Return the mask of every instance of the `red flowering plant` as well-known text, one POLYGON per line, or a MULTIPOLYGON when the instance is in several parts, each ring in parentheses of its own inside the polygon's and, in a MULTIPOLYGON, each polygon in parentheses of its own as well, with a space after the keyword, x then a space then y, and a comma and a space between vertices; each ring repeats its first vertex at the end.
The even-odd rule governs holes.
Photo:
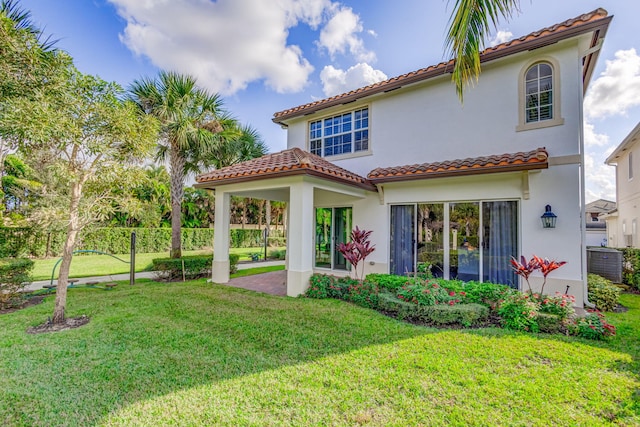
POLYGON ((352 231, 350 236, 351 240, 346 243, 342 243, 338 244, 337 249, 353 267, 355 272, 356 277, 360 282, 362 277, 358 275, 357 267, 362 261, 362 276, 364 273, 364 261, 375 249, 375 245, 372 245, 369 239, 372 231, 361 230, 357 225, 352 231))
POLYGON ((542 274, 544 279, 541 288, 540 293, 537 297, 540 301, 544 296, 544 289, 547 280, 547 276, 553 271, 566 264, 566 261, 554 261, 556 260, 543 259, 533 254, 533 257, 528 261, 521 255, 521 263, 512 257, 511 262, 513 270, 514 268, 515 273, 524 278, 528 286, 530 295, 534 295, 529 281, 529 277, 534 271, 539 270, 542 274))

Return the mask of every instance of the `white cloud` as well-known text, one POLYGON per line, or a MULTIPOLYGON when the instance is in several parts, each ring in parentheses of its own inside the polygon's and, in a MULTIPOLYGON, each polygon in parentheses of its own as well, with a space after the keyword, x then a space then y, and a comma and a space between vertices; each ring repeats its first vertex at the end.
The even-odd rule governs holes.
POLYGON ((365 63, 359 63, 346 70, 337 69, 331 65, 324 67, 320 74, 320 78, 323 84, 323 91, 327 97, 343 93, 387 79, 387 77, 382 71, 373 69, 371 66, 365 63))
POLYGON ((339 7, 335 13, 328 22, 321 32, 318 44, 321 48, 325 48, 333 58, 337 53, 344 54, 349 53, 354 56, 357 61, 362 62, 370 62, 375 61, 376 57, 374 53, 365 49, 362 39, 357 35, 363 31, 363 26, 358 15, 354 13, 352 9, 348 7, 339 7))
POLYGON ((640 57, 633 48, 628 50, 620 50, 616 52, 614 60, 607 60, 605 70, 591 85, 590 89, 584 101, 585 113, 587 117, 600 118, 617 115, 624 115, 631 108, 640 104, 640 57))
POLYGON ((298 45, 287 44, 288 29, 303 23, 314 29, 319 27, 337 7, 329 0, 219 0, 215 2, 206 0, 110 0, 116 7, 119 15, 125 19, 127 24, 121 39, 132 52, 148 57, 159 68, 192 74, 197 77, 200 84, 210 90, 228 95, 243 89, 251 82, 261 80, 278 92, 295 92, 303 89, 313 68, 298 45))
POLYGON ((489 45, 491 46, 495 46, 506 42, 512 39, 514 34, 507 30, 499 30, 495 37, 491 40, 489 45))
POLYGON ((584 122, 584 142, 586 147, 601 147, 609 145, 609 136, 605 134, 598 134, 595 130, 594 125, 588 122, 584 122))
POLYGON ((604 164, 604 157, 596 154, 585 153, 585 196, 587 203, 602 198, 608 200, 615 200, 616 196, 615 179, 615 168, 604 164))

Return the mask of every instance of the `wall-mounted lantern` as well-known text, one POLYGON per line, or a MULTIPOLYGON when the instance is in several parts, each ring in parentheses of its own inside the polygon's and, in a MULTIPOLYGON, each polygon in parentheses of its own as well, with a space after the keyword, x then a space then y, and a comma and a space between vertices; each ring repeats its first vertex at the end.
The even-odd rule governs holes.
POLYGON ((541 216, 541 220, 543 228, 555 228, 556 226, 557 215, 552 212, 551 207, 550 205, 546 205, 544 214, 541 216))

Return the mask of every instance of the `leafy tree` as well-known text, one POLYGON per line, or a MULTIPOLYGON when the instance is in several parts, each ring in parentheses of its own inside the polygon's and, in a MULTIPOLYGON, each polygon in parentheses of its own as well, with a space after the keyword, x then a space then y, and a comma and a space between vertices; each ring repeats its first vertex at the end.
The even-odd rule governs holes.
MULTIPOLYGON (((64 53, 53 48, 54 42, 44 37, 42 31, 33 24, 30 13, 22 8, 17 1, 9 0, 0 0, 0 116, 5 108, 7 101, 17 97, 28 97, 40 90, 54 90, 64 79, 59 70, 70 64, 70 58, 64 53)), ((15 149, 14 141, 6 137, 0 137, 0 176, 4 176, 5 157, 15 149)), ((0 226, 2 223, 2 209, 5 203, 0 203, 0 226)), ((0 188, 0 201, 4 201, 2 192, 0 188)))
POLYGON ((151 116, 140 116, 137 112, 137 106, 131 102, 122 100, 123 91, 119 86, 79 72, 71 65, 63 71, 66 78, 62 91, 40 91, 29 97, 19 97, 8 102, 0 118, 0 136, 9 136, 16 141, 20 150, 45 167, 36 168, 44 177, 41 181, 45 183, 38 213, 34 219, 44 223, 65 222, 67 232, 59 274, 53 318, 53 323, 64 323, 69 270, 78 232, 87 225, 104 219, 113 209, 115 199, 122 198, 122 190, 118 193, 113 190, 126 188, 136 182, 137 176, 130 176, 138 170, 126 166, 149 155, 157 136, 158 129, 157 122, 151 116))
POLYGON ((456 0, 450 19, 450 26, 447 32, 446 41, 446 47, 450 52, 455 61, 452 77, 456 87, 456 92, 462 102, 464 86, 472 84, 475 78, 476 82, 481 72, 480 53, 484 48, 485 40, 491 28, 497 28, 500 17, 508 19, 519 10, 520 0, 456 0))
POLYGON ((1 186, 4 197, 3 203, 6 212, 10 213, 15 218, 24 218, 27 213, 27 209, 33 201, 34 197, 42 186, 40 182, 35 179, 35 173, 30 166, 26 164, 22 158, 14 154, 9 154, 4 159, 4 164, 3 173, 1 177, 1 186))
POLYGON ((207 162, 206 154, 211 152, 222 136, 229 133, 220 122, 229 120, 222 110, 222 100, 218 94, 211 94, 205 90, 197 87, 195 78, 177 73, 161 71, 157 78, 136 80, 130 87, 130 96, 137 104, 140 111, 158 119, 162 126, 158 154, 160 160, 168 159, 170 170, 170 177, 172 242, 170 257, 181 258, 181 205, 184 195, 184 185, 187 174, 204 168, 207 162))

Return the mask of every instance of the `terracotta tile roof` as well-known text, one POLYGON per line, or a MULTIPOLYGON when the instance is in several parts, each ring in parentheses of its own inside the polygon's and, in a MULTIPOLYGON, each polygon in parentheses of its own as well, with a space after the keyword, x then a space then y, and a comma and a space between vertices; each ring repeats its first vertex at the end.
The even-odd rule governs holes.
POLYGON ((543 169, 548 168, 548 154, 545 148, 539 148, 529 152, 522 152, 446 161, 375 169, 368 174, 368 179, 374 184, 386 182, 446 177, 447 176, 459 176, 524 170, 543 169))
MULTIPOLYGON (((519 52, 533 49, 554 43, 560 40, 593 31, 597 33, 597 37, 592 41, 592 45, 596 44, 599 38, 603 38, 611 18, 605 9, 599 8, 593 11, 555 25, 531 33, 525 36, 486 49, 480 54, 481 62, 486 62, 519 52)), ((272 120, 277 123, 281 123, 287 119, 315 112, 326 108, 351 102, 372 95, 397 89, 404 86, 446 74, 452 71, 454 60, 431 66, 348 92, 275 113, 272 120)), ((583 79, 587 80, 593 70, 583 70, 583 79)), ((592 67, 595 65, 590 61, 585 61, 585 67, 592 67)))
POLYGON ((219 185, 285 176, 306 174, 307 175, 316 176, 369 190, 376 191, 375 187, 366 179, 334 164, 318 156, 297 148, 293 148, 254 159, 196 176, 197 185, 209 183, 219 185))

